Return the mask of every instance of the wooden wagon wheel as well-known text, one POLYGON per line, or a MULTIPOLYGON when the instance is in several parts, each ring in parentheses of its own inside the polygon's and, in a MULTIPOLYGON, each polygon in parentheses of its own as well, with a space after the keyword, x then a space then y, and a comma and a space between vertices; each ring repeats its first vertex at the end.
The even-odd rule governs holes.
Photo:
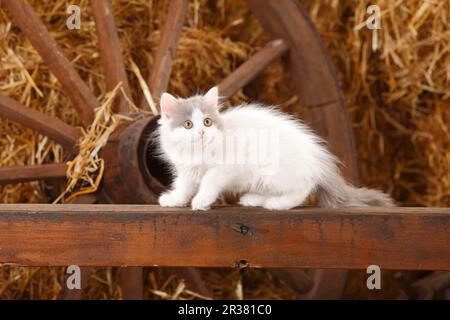
MULTIPOLYGON (((262 50, 254 55, 219 84, 220 96, 230 96, 256 77, 265 67, 282 55, 292 75, 296 92, 302 105, 308 109, 305 120, 328 142, 332 150, 346 165, 343 169, 345 176, 352 182, 357 182, 357 168, 352 131, 343 96, 332 64, 317 31, 302 7, 295 0, 272 1, 246 0, 247 5, 272 39, 262 50)), ((102 151, 106 166, 101 190, 94 196, 78 199, 79 203, 111 202, 116 203, 154 203, 168 181, 162 169, 164 164, 151 157, 152 143, 143 138, 156 127, 156 118, 151 118, 124 125, 115 131, 102 151)), ((76 72, 26 0, 1 0, 1 4, 8 9, 15 23, 27 37, 56 77, 71 100, 84 126, 88 126, 92 122, 98 101, 76 72)), ((126 93, 131 96, 111 7, 110 1, 92 0, 92 7, 97 29, 101 59, 106 77, 107 89, 111 90, 121 81, 126 93)), ((168 18, 163 27, 160 42, 148 81, 149 88, 156 99, 165 91, 169 81, 172 61, 188 6, 188 0, 175 0, 170 3, 168 18)), ((79 130, 57 119, 49 117, 28 108, 10 98, 0 96, 0 115, 44 134, 71 152, 76 152, 76 143, 81 134, 79 130)), ((303 298, 339 298, 345 278, 345 271, 316 270, 308 274, 302 271, 291 271, 279 270, 275 273, 287 281, 297 283, 297 288, 310 289, 303 298)), ((43 165, 0 168, 0 184, 59 178, 65 178, 66 164, 47 164, 43 165)), ((125 268, 121 275, 125 298, 142 298, 142 268, 125 268)), ((188 278, 195 290, 206 291, 195 269, 189 268, 182 271, 182 276, 188 278)), ((115 104, 115 111, 128 112, 125 101, 118 100, 115 104)))

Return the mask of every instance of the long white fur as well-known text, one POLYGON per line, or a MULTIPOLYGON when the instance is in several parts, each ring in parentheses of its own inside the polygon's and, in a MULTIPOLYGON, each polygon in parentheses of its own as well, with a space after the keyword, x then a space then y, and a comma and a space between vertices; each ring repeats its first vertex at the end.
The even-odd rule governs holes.
MULTIPOLYGON (((212 144, 227 130, 257 129, 272 130, 279 135, 278 151, 279 155, 278 169, 272 174, 264 174, 264 169, 257 164, 205 164, 180 163, 174 157, 174 148, 188 147, 192 140, 201 142, 200 138, 196 139, 197 130, 188 130, 182 127, 174 128, 170 127, 170 116, 165 116, 162 104, 163 115, 160 121, 159 136, 161 149, 164 157, 173 164, 175 179, 171 189, 162 195, 159 200, 160 206, 187 206, 190 202, 193 210, 207 210, 223 192, 240 193, 240 204, 244 206, 261 206, 267 209, 286 210, 303 204, 309 195, 317 193, 320 205, 329 207, 374 205, 383 206, 393 206, 393 201, 389 196, 379 191, 351 186, 342 177, 337 165, 337 159, 328 150, 324 142, 305 125, 272 107, 257 105, 248 105, 235 107, 223 112, 219 113, 220 122, 205 129, 203 144, 212 144), (180 143, 184 136, 187 144, 180 143)), ((201 128, 206 115, 199 109, 195 109, 191 119, 196 129, 201 128)), ((212 88, 205 97, 205 103, 211 103, 211 97, 216 96, 216 107, 218 108, 217 88, 212 88)), ((174 100, 165 95, 165 101, 171 101, 172 105, 166 106, 166 110, 174 107, 174 100)))

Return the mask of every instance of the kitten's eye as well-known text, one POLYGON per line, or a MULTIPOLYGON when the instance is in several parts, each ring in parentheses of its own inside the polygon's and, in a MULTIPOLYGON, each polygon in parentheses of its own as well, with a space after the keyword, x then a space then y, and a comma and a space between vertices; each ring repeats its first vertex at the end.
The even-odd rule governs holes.
POLYGON ((204 124, 206 127, 210 127, 212 125, 213 121, 209 118, 205 118, 204 120, 204 124))
POLYGON ((186 120, 183 125, 185 127, 183 128, 190 129, 194 126, 193 125, 192 121, 188 120, 186 120))

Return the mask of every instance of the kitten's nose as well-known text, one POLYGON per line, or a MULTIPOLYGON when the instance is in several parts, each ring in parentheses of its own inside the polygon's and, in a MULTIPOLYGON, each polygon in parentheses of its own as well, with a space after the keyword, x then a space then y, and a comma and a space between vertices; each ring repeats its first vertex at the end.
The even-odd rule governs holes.
POLYGON ((201 137, 203 138, 205 132, 204 129, 200 129, 198 132, 201 137))

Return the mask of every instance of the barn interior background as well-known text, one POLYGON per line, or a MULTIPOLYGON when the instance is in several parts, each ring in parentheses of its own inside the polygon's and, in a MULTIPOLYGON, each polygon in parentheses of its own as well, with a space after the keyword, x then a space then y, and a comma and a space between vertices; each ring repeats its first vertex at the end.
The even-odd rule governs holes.
MULTIPOLYGON (((450 1, 397 0, 351 1, 324 0, 320 1, 300 1, 308 10, 327 46, 337 69, 351 115, 357 146, 361 182, 366 185, 381 188, 388 192, 403 206, 450 206, 450 29, 450 1), (363 25, 367 18, 366 8, 375 3, 382 9, 381 30, 370 31, 363 25), (373 32, 376 32, 377 46, 373 47, 373 32)), ((184 96, 215 85, 266 43, 267 37, 242 0, 192 0, 175 57, 169 88, 170 92, 184 96)), ((78 126, 79 120, 68 98, 62 92, 59 84, 29 42, 11 22, 7 12, 0 8, 0 94, 11 97, 30 107, 78 126)), ((100 99, 106 96, 105 81, 101 68, 96 34, 89 1, 36 1, 29 1, 78 72, 100 99), (81 7, 81 30, 68 30, 66 26, 67 8, 71 3, 81 7)), ((138 70, 146 78, 158 44, 160 28, 166 17, 168 0, 113 0, 113 11, 121 42, 134 99, 138 102, 142 94, 138 70)), ((264 270, 242 270, 202 269, 202 275, 214 298, 297 298, 295 291, 264 270)), ((0 166, 62 162, 62 148, 47 138, 12 122, 0 119, 0 166)), ((0 270, 0 299, 53 299, 57 297, 64 280, 64 268, 33 268, 2 266, 0 270)), ((297 97, 292 94, 290 77, 280 61, 265 70, 261 76, 231 98, 232 102, 256 100, 279 105, 284 110, 301 117, 302 109, 297 97)), ((365 271, 355 271, 350 274, 345 291, 346 298, 395 298, 402 294, 408 294, 413 282, 427 274, 423 272, 383 272, 383 291, 368 291, 365 285, 365 271)), ((195 298, 195 294, 184 290, 183 283, 170 269, 146 268, 145 298, 195 298)), ((0 201, 4 203, 52 202, 56 186, 38 182, 0 186, 0 201)), ((121 298, 116 268, 93 270, 83 297, 93 299, 121 298)))

